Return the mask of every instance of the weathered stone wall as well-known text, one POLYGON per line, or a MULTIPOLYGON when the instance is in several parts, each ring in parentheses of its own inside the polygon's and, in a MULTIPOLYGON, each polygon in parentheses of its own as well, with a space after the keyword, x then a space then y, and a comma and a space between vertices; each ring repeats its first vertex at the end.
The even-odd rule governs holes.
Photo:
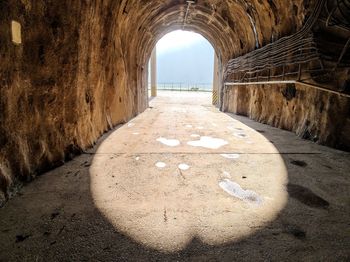
POLYGON ((117 23, 109 18, 110 10, 103 5, 103 1, 90 2, 82 1, 13 1, 0 1, 0 3, 0 109, 0 185, 3 192, 15 180, 30 180, 33 176, 63 163, 84 149, 92 145, 101 134, 116 124, 124 122, 147 107, 145 97, 138 98, 137 87, 133 84, 136 80, 133 70, 136 63, 126 55, 130 51, 121 44, 123 32, 115 27, 117 23), (22 45, 16 45, 11 42, 11 23, 12 19, 22 23, 22 45), (137 99, 143 102, 136 104, 137 99))
POLYGON ((350 150, 350 142, 348 138, 350 131, 350 99, 330 92, 299 84, 263 84, 259 85, 244 85, 227 87, 225 95, 224 108, 225 111, 250 117, 251 119, 283 129, 295 132, 299 136, 321 144, 345 150, 350 150))
MULTIPOLYGON (((1 0, 0 5, 0 189, 5 192, 14 181, 29 180, 37 174, 61 164, 77 153, 93 144, 102 133, 113 126, 126 121, 147 107, 147 63, 156 41, 167 32, 182 28, 187 5, 185 0, 123 0, 119 1, 105 0, 1 0), (11 20, 17 20, 22 26, 22 44, 16 45, 11 42, 11 20)), ((227 1, 207 0, 197 2, 190 10, 185 29, 200 33, 212 43, 217 53, 222 68, 229 59, 243 54, 283 36, 291 34, 300 29, 314 1, 299 0, 291 2, 280 0, 269 1, 253 0, 227 1)))

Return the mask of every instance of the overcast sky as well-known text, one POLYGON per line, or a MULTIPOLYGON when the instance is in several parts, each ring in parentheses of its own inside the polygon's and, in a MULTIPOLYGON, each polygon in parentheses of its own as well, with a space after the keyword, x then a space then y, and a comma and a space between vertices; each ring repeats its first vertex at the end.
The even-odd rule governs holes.
POLYGON ((198 83, 212 83, 213 77, 214 50, 209 42, 205 38, 198 34, 192 32, 177 30, 166 35, 157 42, 157 63, 158 83, 169 82, 198 83))

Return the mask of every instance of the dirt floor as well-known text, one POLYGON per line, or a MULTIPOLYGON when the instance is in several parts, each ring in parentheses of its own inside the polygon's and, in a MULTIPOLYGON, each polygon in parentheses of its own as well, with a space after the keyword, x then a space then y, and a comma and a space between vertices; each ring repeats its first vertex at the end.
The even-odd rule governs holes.
POLYGON ((210 104, 210 93, 170 92, 159 92, 159 96, 151 100, 149 109, 129 122, 104 135, 95 147, 61 167, 43 175, 27 185, 0 210, 0 261, 350 261, 350 154, 314 144, 296 137, 293 133, 270 127, 239 116, 221 113, 210 104))

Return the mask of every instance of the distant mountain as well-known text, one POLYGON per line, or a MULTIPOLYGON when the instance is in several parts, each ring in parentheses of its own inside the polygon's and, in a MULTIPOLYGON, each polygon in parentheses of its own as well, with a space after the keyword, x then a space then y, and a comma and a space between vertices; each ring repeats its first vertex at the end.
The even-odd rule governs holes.
POLYGON ((214 51, 209 42, 203 38, 203 40, 199 41, 192 45, 183 47, 180 49, 175 49, 157 54, 157 77, 158 83, 167 83, 171 82, 178 83, 212 83, 213 79, 214 51))

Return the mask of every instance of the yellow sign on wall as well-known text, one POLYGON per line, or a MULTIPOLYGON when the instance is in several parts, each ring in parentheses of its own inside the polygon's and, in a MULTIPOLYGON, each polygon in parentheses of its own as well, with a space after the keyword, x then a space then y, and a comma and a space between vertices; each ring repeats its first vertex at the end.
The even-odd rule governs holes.
POLYGON ((12 42, 16 44, 20 44, 22 43, 21 36, 21 24, 16 21, 12 21, 11 25, 12 35, 12 42))

